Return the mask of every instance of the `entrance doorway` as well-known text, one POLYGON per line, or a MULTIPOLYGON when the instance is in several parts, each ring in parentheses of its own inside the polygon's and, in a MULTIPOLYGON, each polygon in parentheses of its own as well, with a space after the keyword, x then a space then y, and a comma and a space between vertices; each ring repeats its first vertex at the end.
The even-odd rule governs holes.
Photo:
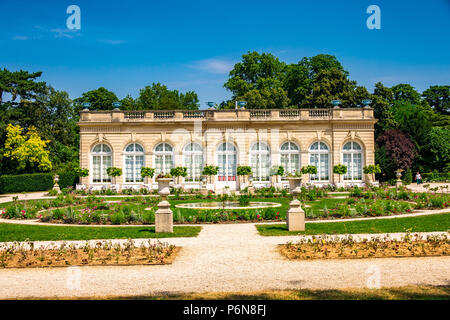
POLYGON ((237 166, 237 152, 236 148, 232 143, 226 142, 219 145, 217 152, 217 161, 219 169, 218 173, 217 186, 219 189, 223 189, 224 187, 228 186, 230 190, 236 190, 237 182, 237 176, 236 172, 237 166))

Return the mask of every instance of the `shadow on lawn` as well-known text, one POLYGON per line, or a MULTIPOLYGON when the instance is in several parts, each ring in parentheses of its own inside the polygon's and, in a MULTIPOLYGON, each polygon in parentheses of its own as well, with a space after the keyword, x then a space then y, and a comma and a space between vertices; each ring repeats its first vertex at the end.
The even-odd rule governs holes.
POLYGON ((159 292, 153 295, 123 296, 115 296, 93 297, 87 299, 140 300, 423 300, 448 300, 450 296, 450 286, 407 286, 407 287, 372 289, 345 289, 341 290, 337 289, 321 290, 304 289, 298 290, 263 291, 255 292, 220 293, 205 293, 175 294, 167 292, 159 292))

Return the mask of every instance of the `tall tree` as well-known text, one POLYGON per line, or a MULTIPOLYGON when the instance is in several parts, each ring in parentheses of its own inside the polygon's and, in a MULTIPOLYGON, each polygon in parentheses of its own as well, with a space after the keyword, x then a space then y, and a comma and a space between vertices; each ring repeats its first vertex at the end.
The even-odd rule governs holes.
POLYGON ((414 145, 411 141, 406 134, 399 130, 388 130, 376 140, 377 144, 384 147, 386 151, 386 155, 395 162, 397 168, 405 170, 412 167, 413 161, 417 153, 414 145))
POLYGON ((392 91, 394 100, 399 101, 408 102, 412 104, 420 104, 421 100, 420 95, 411 85, 407 84, 399 84, 392 87, 392 91))
POLYGON ((433 109, 437 113, 448 115, 450 114, 450 85, 445 85, 441 86, 435 85, 436 86, 431 86, 421 94, 424 98, 433 109))
POLYGON ((430 151, 432 155, 431 160, 433 167, 442 170, 450 165, 450 128, 434 127, 430 130, 429 135, 430 147, 430 151))
POLYGON ((371 98, 372 102, 371 106, 374 110, 374 117, 379 120, 375 125, 375 136, 377 137, 387 130, 397 128, 397 123, 395 122, 391 108, 394 98, 393 93, 391 88, 385 86, 380 82, 376 82, 374 92, 371 98))
POLYGON ((300 107, 306 103, 306 99, 307 95, 311 92, 312 88, 312 80, 310 76, 310 72, 308 66, 300 63, 296 64, 291 64, 287 66, 286 71, 286 76, 284 77, 283 86, 284 90, 287 92, 287 96, 291 101, 294 106, 300 107))
POLYGON ((229 72, 229 78, 224 85, 224 87, 233 93, 233 99, 240 96, 244 96, 247 92, 257 89, 255 90, 278 88, 282 87, 282 82, 284 75, 286 64, 282 62, 280 62, 278 58, 269 53, 248 52, 242 56, 242 61, 235 64, 233 69, 229 72))
POLYGON ((46 92, 46 86, 45 82, 38 82, 35 80, 42 75, 42 72, 38 72, 30 73, 26 71, 21 70, 19 71, 11 72, 5 68, 2 71, 0 68, 0 105, 3 101, 3 93, 9 93, 11 96, 11 101, 14 103, 19 96, 21 100, 31 100, 35 99, 38 95, 46 92))
POLYGON ((356 104, 354 92, 356 85, 356 81, 350 81, 342 70, 335 68, 330 69, 325 69, 321 70, 317 73, 313 82, 313 88, 311 93, 307 97, 307 103, 309 107, 327 108, 331 107, 331 101, 337 99, 342 101, 342 107, 351 107, 356 104))
POLYGON ((42 140, 35 127, 31 127, 25 135, 23 132, 23 128, 9 124, 7 128, 7 137, 4 148, 4 157, 8 158, 16 162, 15 171, 37 171, 49 171, 53 168, 49 157, 49 152, 47 149, 48 140, 42 140))
POLYGON ((336 69, 340 71, 348 78, 348 72, 344 69, 342 65, 335 56, 327 54, 319 54, 310 58, 304 57, 299 63, 299 65, 305 66, 309 73, 308 77, 312 80, 316 78, 318 73, 324 70, 336 69))
POLYGON ((76 107, 76 111, 78 112, 82 110, 82 104, 87 102, 91 104, 90 110, 111 110, 114 108, 112 104, 119 101, 115 93, 110 91, 103 87, 83 93, 82 96, 74 100, 76 107))
POLYGON ((176 90, 169 90, 166 86, 159 83, 153 83, 152 86, 147 86, 141 90, 138 98, 136 101, 137 108, 143 110, 145 109, 158 110, 188 109, 193 110, 198 109, 199 105, 198 101, 198 97, 196 93, 191 91, 184 93, 186 94, 180 93, 176 90))

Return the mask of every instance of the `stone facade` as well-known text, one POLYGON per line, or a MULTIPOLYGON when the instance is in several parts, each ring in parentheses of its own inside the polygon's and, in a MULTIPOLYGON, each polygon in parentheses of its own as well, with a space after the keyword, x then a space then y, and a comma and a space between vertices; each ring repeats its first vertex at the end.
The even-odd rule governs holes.
MULTIPOLYGON (((164 149, 167 154, 171 154, 173 167, 186 166, 186 146, 191 143, 196 143, 202 156, 202 165, 210 165, 221 166, 222 173, 213 180, 213 184, 210 188, 221 189, 227 186, 230 190, 239 189, 239 179, 235 175, 235 166, 246 165, 262 168, 260 162, 265 161, 262 166, 276 166, 281 164, 282 144, 290 142, 298 148, 297 168, 311 164, 314 143, 322 142, 324 158, 316 158, 323 162, 322 175, 326 179, 310 181, 314 183, 327 184, 340 182, 340 177, 332 173, 333 166, 344 162, 344 145, 348 142, 354 142, 360 146, 355 157, 351 156, 345 159, 357 159, 359 173, 348 179, 341 179, 344 183, 359 184, 370 181, 372 176, 361 174, 361 167, 374 163, 374 125, 377 121, 373 115, 373 109, 367 107, 356 109, 337 108, 329 109, 246 110, 164 111, 122 111, 118 110, 106 111, 82 111, 80 121, 80 167, 89 169, 90 175, 82 179, 82 183, 89 187, 99 188, 111 185, 110 181, 99 174, 99 170, 105 171, 105 165, 123 168, 124 174, 115 181, 123 188, 132 187, 139 188, 145 183, 140 181, 126 181, 126 150, 131 143, 141 146, 140 166, 157 168, 157 146, 163 142, 173 149, 169 152, 164 149), (93 149, 100 144, 108 146, 103 149, 97 147, 95 154, 93 149), (219 152, 225 142, 231 143, 228 147, 219 152), (104 159, 99 156, 94 159, 94 154, 106 155, 104 159), (252 157, 252 152, 258 154, 261 147, 261 154, 252 157), (254 147, 257 142, 261 143, 260 147, 254 147), (102 167, 98 164, 102 161, 102 167)), ((253 181, 255 187, 267 186, 271 184, 271 179, 266 179, 267 171, 261 169, 260 178, 253 181)), ((194 180, 182 183, 184 187, 201 189, 198 173, 194 180)), ((154 179, 147 186, 157 188, 154 179)), ((288 184, 285 180, 279 185, 288 184)))

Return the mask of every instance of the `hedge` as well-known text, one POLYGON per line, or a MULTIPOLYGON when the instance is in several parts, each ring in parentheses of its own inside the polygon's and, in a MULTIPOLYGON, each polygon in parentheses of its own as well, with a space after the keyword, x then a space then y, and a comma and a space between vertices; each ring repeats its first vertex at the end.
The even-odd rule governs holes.
MULTIPOLYGON (((34 174, 8 175, 0 176, 0 194, 9 193, 31 192, 38 191, 46 191, 52 189, 53 185, 53 173, 36 173, 34 174)), ((65 188, 69 186, 73 186, 77 181, 78 178, 74 172, 62 172, 58 173, 59 177, 59 185, 61 188, 65 188)))
POLYGON ((421 173, 422 178, 423 182, 446 182, 450 181, 450 172, 432 172, 430 173, 421 173))

